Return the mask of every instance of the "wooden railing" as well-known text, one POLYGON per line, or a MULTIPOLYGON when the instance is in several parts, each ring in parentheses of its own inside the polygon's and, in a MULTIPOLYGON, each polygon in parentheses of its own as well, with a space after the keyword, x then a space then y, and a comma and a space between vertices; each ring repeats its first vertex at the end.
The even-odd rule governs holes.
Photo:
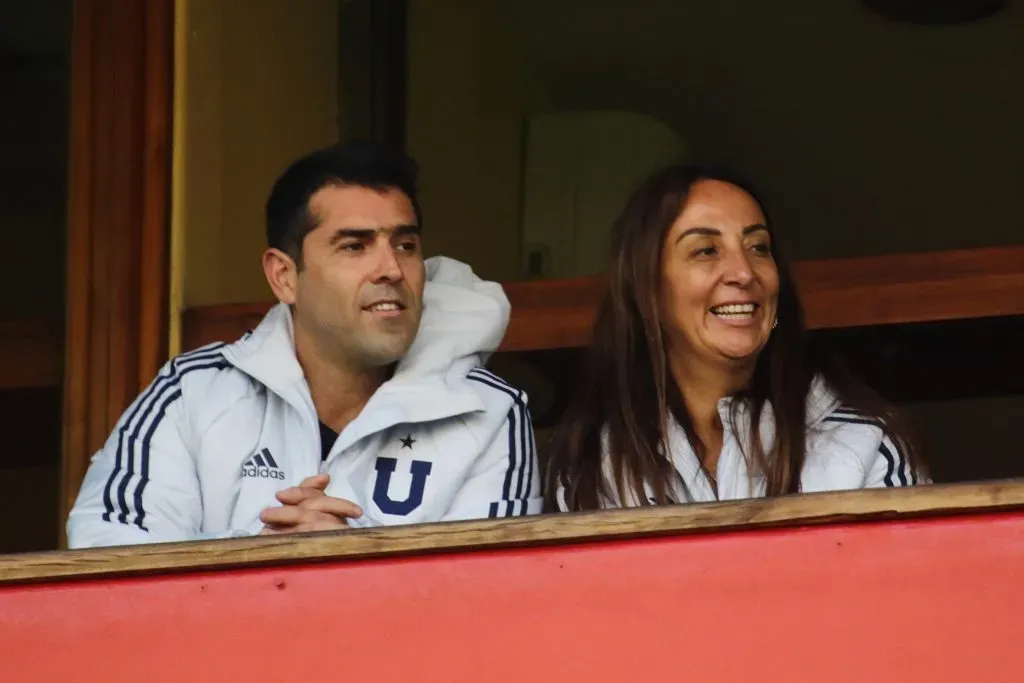
POLYGON ((1012 681, 1024 679, 1017 624, 1024 607, 1024 483, 1005 482, 797 496, 727 503, 387 528, 296 536, 264 537, 0 557, 0 680, 26 682, 67 680, 240 681, 325 680, 424 681, 710 680, 719 681, 1012 681))
POLYGON ((1010 481, 1000 483, 939 485, 905 489, 888 489, 800 495, 729 502, 487 520, 361 529, 337 533, 287 535, 0 556, 0 584, 131 575, 184 570, 189 571, 302 563, 312 561, 393 557, 402 555, 628 539, 662 535, 683 535, 781 526, 810 525, 1024 509, 1024 482, 1010 481))
MULTIPOLYGON (((817 329, 987 317, 1024 314, 1024 246, 796 262, 794 272, 810 329, 817 329)), ((585 346, 604 282, 599 276, 578 278, 504 283, 504 287, 512 305, 511 319, 500 350, 517 351, 585 346)), ((262 302, 190 308, 182 316, 183 348, 190 349, 215 341, 231 341, 256 325, 271 304, 262 302)))

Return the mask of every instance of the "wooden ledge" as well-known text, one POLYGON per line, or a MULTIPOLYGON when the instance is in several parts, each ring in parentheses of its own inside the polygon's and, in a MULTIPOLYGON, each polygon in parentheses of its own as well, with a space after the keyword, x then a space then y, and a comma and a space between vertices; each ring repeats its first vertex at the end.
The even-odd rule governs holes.
MULTIPOLYGON (((1024 314, 1024 246, 959 250, 796 262, 793 268, 810 329, 852 327, 1024 314)), ((519 351, 586 346, 597 305, 603 293, 602 277, 575 278, 503 283, 512 307, 511 319, 500 351, 519 351)), ((232 341, 256 325, 271 305, 267 302, 190 308, 182 314, 182 342, 186 350, 216 341, 232 341)))
POLYGON ((1024 509, 1024 482, 1009 481, 980 484, 935 485, 908 489, 884 489, 790 496, 781 498, 516 518, 377 528, 329 533, 235 539, 0 556, 0 584, 19 583, 294 564, 329 560, 379 558, 406 555, 628 539, 632 538, 758 529, 771 527, 853 522, 1024 509))

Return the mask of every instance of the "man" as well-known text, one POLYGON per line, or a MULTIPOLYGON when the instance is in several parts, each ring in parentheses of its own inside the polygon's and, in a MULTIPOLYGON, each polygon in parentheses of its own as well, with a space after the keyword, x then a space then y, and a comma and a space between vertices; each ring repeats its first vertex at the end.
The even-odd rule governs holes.
POLYGON ((541 511, 539 476, 526 395, 480 367, 503 338, 510 306, 499 285, 481 281, 462 263, 440 257, 424 261, 420 245, 421 219, 416 193, 417 166, 411 159, 365 141, 318 151, 294 163, 276 182, 266 206, 267 248, 261 265, 278 301, 255 330, 233 344, 216 344, 173 358, 121 418, 103 449, 95 455, 67 524, 69 546, 80 547, 297 532, 529 514, 541 511))

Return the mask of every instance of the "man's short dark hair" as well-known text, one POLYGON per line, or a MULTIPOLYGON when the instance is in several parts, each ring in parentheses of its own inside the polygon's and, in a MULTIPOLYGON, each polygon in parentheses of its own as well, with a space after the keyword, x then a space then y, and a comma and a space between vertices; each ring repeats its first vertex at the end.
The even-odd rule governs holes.
POLYGON ((287 253, 301 268, 303 240, 317 225, 317 218, 310 209, 310 199, 324 187, 348 185, 363 187, 381 192, 398 189, 408 197, 413 207, 418 225, 422 226, 421 211, 417 196, 418 166, 413 159, 401 152, 381 144, 363 140, 355 140, 316 151, 294 162, 275 182, 265 206, 267 245, 287 253))

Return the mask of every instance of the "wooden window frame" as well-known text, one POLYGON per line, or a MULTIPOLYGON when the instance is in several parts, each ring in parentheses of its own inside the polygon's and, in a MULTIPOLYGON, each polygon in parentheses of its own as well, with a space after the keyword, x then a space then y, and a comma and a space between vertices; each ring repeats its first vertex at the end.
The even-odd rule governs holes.
POLYGON ((985 482, 818 493, 735 501, 540 515, 505 520, 477 520, 348 530, 340 533, 292 534, 89 549, 72 551, 0 556, 0 585, 130 576, 187 571, 205 571, 303 564, 328 560, 359 560, 588 542, 598 542, 731 531, 752 531, 785 526, 810 526, 917 519, 940 516, 994 513, 1024 509, 1024 481, 985 482))
MULTIPOLYGON (((75 4, 72 37, 72 75, 66 321, 63 369, 64 401, 60 518, 63 522, 75 498, 91 455, 103 444, 117 418, 158 370, 168 352, 169 202, 171 180, 174 0, 125 3, 119 0, 78 0, 75 4)), ((794 267, 812 329, 1024 314, 1024 246, 800 262, 794 267)), ((584 346, 603 285, 600 277, 506 283, 514 312, 501 350, 533 350, 584 346)), ((181 318, 184 349, 212 341, 234 339, 257 322, 272 302, 187 309, 181 318)), ((374 135, 394 139, 394 117, 385 117, 374 135)), ((27 329, 19 338, 25 348, 42 332, 27 329)), ((807 499, 828 509, 827 497, 807 499)), ((896 492, 892 496, 914 496, 914 492, 896 492)), ((55 372, 52 365, 37 376, 55 372)))
POLYGON ((103 445, 115 421, 166 360, 168 336, 168 256, 174 12, 173 0, 126 2, 119 0, 75 0, 72 25, 66 316, 65 325, 63 442, 60 508, 62 524, 74 501, 92 454, 103 445))

